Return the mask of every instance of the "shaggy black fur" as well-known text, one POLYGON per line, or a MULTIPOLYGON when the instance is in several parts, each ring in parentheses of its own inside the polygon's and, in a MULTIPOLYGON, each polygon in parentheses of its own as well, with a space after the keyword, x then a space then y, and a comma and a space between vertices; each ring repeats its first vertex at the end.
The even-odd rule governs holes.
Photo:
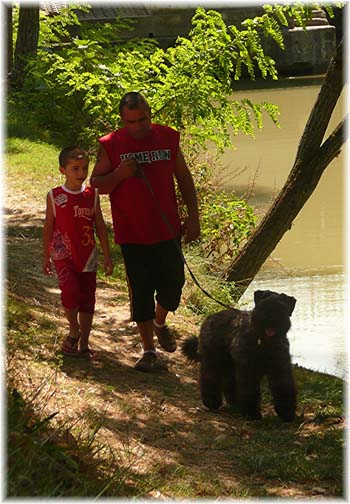
POLYGON ((243 415, 253 419, 261 419, 260 400, 260 384, 262 377, 266 375, 273 400, 275 411, 282 420, 289 421, 294 419, 296 408, 296 389, 292 370, 287 333, 291 326, 290 317, 295 307, 296 299, 290 296, 266 290, 259 290, 254 293, 255 306, 253 311, 243 311, 235 309, 224 310, 210 316, 202 324, 199 337, 188 338, 182 346, 182 351, 189 360, 200 362, 200 376, 199 380, 201 396, 204 405, 213 410, 217 409, 222 405, 223 395, 229 404, 238 403, 243 415))

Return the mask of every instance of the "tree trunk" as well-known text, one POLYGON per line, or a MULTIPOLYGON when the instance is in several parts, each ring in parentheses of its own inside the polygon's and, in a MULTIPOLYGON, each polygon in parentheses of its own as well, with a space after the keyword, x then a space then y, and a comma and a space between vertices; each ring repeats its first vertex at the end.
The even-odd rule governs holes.
POLYGON ((13 63, 13 39, 12 16, 12 4, 8 4, 10 5, 5 5, 6 13, 6 20, 7 44, 7 48, 6 52, 7 56, 7 75, 10 75, 12 71, 13 63))
POLYGON ((345 141, 347 116, 337 127, 326 141, 321 144, 332 114, 343 87, 343 64, 342 43, 340 43, 327 71, 323 84, 315 104, 312 110, 299 145, 294 165, 285 184, 273 204, 252 235, 228 269, 225 276, 228 281, 234 281, 237 287, 236 301, 240 298, 264 263, 279 242, 286 231, 291 228, 293 221, 315 189, 324 171, 331 161, 340 153, 342 145, 345 141))
POLYGON ((27 62, 29 57, 36 55, 39 35, 39 6, 26 6, 22 4, 19 11, 19 20, 14 59, 14 64, 11 82, 15 88, 22 88, 24 81, 27 62))

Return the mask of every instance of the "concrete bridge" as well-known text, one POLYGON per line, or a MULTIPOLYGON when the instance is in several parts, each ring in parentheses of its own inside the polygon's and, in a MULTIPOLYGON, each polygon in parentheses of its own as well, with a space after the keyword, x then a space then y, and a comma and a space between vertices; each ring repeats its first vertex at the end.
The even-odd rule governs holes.
MULTIPOLYGON (((277 68, 281 76, 314 75, 324 74, 336 47, 336 27, 329 24, 326 14, 323 10, 314 10, 311 20, 307 22, 306 31, 299 27, 291 20, 288 28, 282 28, 285 40, 285 51, 281 50, 273 40, 267 38, 264 43, 264 49, 276 62, 277 68)), ((81 21, 96 22, 112 22, 116 17, 131 18, 134 22, 134 31, 121 31, 121 38, 125 40, 136 37, 149 37, 157 39, 161 47, 166 48, 173 45, 178 36, 186 36, 191 28, 191 19, 195 11, 195 7, 163 7, 159 4, 154 6, 146 2, 138 4, 133 7, 131 3, 113 7, 111 3, 102 8, 95 4, 89 12, 77 15, 81 21)), ((261 15, 263 11, 262 7, 229 7, 219 8, 221 2, 209 6, 205 4, 206 9, 213 8, 221 13, 225 23, 239 25, 245 19, 261 15)), ((42 3, 48 13, 55 14, 65 2, 51 2, 42 3)))

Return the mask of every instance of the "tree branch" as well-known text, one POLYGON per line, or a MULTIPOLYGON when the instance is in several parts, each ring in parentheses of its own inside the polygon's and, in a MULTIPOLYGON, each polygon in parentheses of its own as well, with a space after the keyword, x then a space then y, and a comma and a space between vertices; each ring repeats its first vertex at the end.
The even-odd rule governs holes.
POLYGON ((321 144, 332 114, 344 85, 343 78, 343 41, 341 41, 338 46, 334 55, 328 67, 323 83, 316 101, 311 112, 300 142, 296 156, 296 159, 305 160, 313 158, 321 144))

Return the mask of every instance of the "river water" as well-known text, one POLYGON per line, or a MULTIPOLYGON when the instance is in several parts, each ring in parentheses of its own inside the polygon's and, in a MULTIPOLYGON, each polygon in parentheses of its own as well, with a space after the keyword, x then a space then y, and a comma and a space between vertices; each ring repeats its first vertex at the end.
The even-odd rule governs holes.
MULTIPOLYGON (((246 292, 242 299, 243 306, 252 307, 253 292, 257 289, 268 289, 294 296, 298 300, 292 316, 292 328, 289 333, 293 362, 305 367, 341 377, 347 377, 346 305, 345 254, 345 148, 342 154, 327 167, 314 193, 296 218, 290 231, 286 233, 246 292)), ((311 110, 320 89, 320 83, 310 85, 305 81, 300 81, 302 85, 240 91, 235 94, 235 98, 246 97, 254 102, 267 101, 278 105, 280 110, 279 120, 281 125, 279 129, 266 117, 262 130, 257 131, 255 140, 242 134, 233 138, 236 150, 227 150, 222 158, 223 186, 236 191, 239 196, 252 186, 253 195, 249 201, 258 213, 265 211, 283 186, 293 164, 299 142, 311 110)), ((333 114, 327 136, 345 116, 345 96, 342 96, 333 114)))

